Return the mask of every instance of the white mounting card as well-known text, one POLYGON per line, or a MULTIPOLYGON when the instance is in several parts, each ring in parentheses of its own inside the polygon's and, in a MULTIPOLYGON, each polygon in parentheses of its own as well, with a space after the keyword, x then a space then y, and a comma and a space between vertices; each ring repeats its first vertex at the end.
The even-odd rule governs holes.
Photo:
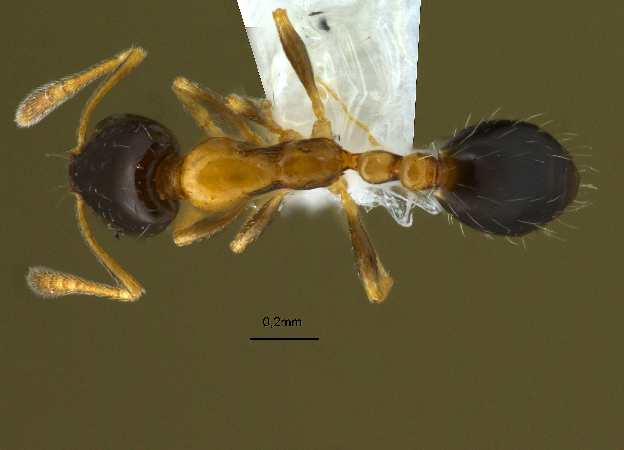
MULTIPOLYGON (((316 78, 328 84, 338 95, 353 115, 366 124, 384 149, 400 154, 408 154, 412 149, 414 127, 420 10, 420 0, 237 0, 266 96, 273 104, 273 113, 277 122, 284 127, 297 130, 304 136, 309 136, 314 121, 310 101, 282 49, 271 12, 278 8, 285 8, 292 23, 306 45, 316 78)), ((418 206, 432 213, 438 213, 441 208, 430 192, 416 193, 407 191, 396 182, 371 186, 354 173, 346 173, 350 193, 358 204, 368 208, 384 206, 399 224, 406 226, 411 225, 411 208, 418 206)), ((339 104, 327 96, 324 100, 335 138, 340 145, 352 152, 361 152, 373 149, 364 131, 349 120, 339 104)), ((296 203, 303 203, 310 207, 326 204, 333 199, 325 188, 295 193, 296 203)))

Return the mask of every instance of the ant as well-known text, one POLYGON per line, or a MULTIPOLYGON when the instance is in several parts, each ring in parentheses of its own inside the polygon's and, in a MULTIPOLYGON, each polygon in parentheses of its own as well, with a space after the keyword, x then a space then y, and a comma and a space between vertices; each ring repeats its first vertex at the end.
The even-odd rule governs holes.
POLYGON ((255 200, 267 198, 244 223, 229 248, 239 254, 255 241, 270 223, 289 191, 326 187, 339 198, 348 223, 358 273, 370 302, 381 302, 387 297, 394 282, 383 266, 362 223, 359 208, 349 194, 342 174, 351 169, 368 183, 379 184, 397 180, 410 191, 432 190, 442 207, 461 222, 486 234, 518 237, 535 230, 559 216, 576 197, 580 176, 568 151, 547 132, 525 121, 489 120, 465 128, 447 141, 437 155, 417 152, 402 156, 380 149, 357 154, 341 147, 334 139, 305 45, 282 8, 272 12, 283 50, 308 95, 316 119, 309 139, 294 130, 282 128, 271 116, 271 102, 234 95, 223 97, 180 76, 173 81, 172 91, 208 137, 183 156, 172 132, 156 121, 135 114, 112 115, 100 121, 88 138, 87 130, 92 113, 103 97, 142 62, 147 53, 140 47, 132 47, 80 73, 47 84, 33 91, 18 107, 15 120, 19 127, 31 127, 94 80, 107 75, 84 106, 77 131, 77 144, 70 153, 69 180, 75 203, 78 226, 87 245, 116 281, 115 285, 94 282, 74 275, 42 267, 30 267, 26 281, 35 293, 48 298, 73 294, 92 295, 125 302, 138 300, 146 290, 96 242, 86 218, 86 204, 115 231, 144 238, 163 232, 178 214, 180 202, 192 205, 193 214, 184 214, 173 226, 173 242, 181 247, 214 235, 230 224, 255 200))

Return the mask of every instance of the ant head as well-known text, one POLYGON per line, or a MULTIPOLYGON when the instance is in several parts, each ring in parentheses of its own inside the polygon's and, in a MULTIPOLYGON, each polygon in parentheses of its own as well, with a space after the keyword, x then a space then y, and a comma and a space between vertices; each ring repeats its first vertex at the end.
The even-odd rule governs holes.
POLYGON ((536 125, 519 121, 498 120, 483 122, 460 131, 443 146, 441 160, 453 171, 452 182, 438 189, 436 194, 442 205, 448 212, 465 224, 480 231, 499 235, 520 236, 541 227, 561 214, 576 196, 579 184, 579 174, 569 153, 554 137, 536 125))
POLYGON ((174 157, 179 153, 177 141, 171 131, 152 119, 132 114, 121 114, 107 117, 97 124, 93 133, 86 143, 81 153, 72 157, 69 168, 69 176, 72 190, 81 195, 85 202, 116 232, 130 235, 149 236, 162 232, 176 216, 179 206, 177 201, 164 198, 157 191, 155 180, 159 166, 168 158, 174 157))

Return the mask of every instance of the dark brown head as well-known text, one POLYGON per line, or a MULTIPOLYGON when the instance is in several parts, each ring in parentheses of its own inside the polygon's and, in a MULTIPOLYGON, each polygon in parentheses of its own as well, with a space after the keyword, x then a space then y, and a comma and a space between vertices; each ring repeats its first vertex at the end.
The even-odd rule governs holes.
POLYGON ((523 235, 543 226, 558 216, 576 197, 580 179, 575 165, 569 153, 553 136, 537 126, 526 122, 505 120, 483 122, 461 131, 443 146, 442 157, 455 172, 453 185, 438 189, 437 196, 444 208, 461 222, 480 231, 499 235, 514 236, 523 235))
POLYGON ((71 159, 69 170, 69 176, 72 190, 81 195, 84 200, 109 226, 118 232, 131 235, 148 236, 162 232, 175 217, 179 206, 177 201, 161 198, 155 186, 156 170, 163 161, 178 154, 179 150, 177 142, 171 131, 155 121, 136 115, 124 114, 110 116, 98 123, 92 135, 85 144, 81 153, 71 159))

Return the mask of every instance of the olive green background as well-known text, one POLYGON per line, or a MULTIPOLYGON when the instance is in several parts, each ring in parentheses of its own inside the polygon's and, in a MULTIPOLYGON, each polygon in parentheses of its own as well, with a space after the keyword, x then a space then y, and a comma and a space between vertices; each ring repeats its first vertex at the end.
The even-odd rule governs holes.
POLYGON ((551 133, 575 132, 580 135, 568 144, 582 165, 599 168, 600 173, 587 172, 583 181, 601 187, 581 194, 594 205, 563 219, 579 229, 553 224, 565 243, 538 234, 527 240, 527 249, 467 232, 466 237, 442 215, 435 217, 416 210, 413 228, 401 228, 381 209, 366 215, 368 230, 397 284, 385 305, 369 305, 356 277, 346 233, 336 212, 284 214, 244 256, 231 256, 227 247, 233 229, 198 245, 177 250, 166 235, 144 241, 118 240, 93 219, 98 240, 147 287, 147 296, 129 305, 83 297, 43 300, 31 295, 22 278, 28 266, 42 264, 102 281, 107 276, 87 251, 77 232, 66 184, 66 160, 44 155, 71 149, 79 113, 88 94, 80 95, 33 129, 18 130, 12 121, 16 104, 34 87, 87 66, 135 43, 152 52, 139 70, 112 91, 96 112, 97 119, 118 111, 150 116, 174 130, 186 150, 202 137, 168 89, 178 73, 221 91, 261 96, 257 73, 235 3, 211 1, 25 2, 3 6, 2 46, 1 173, 3 200, 0 321, 0 449, 546 449, 615 449, 624 446, 624 310, 621 279, 622 167, 622 104, 624 5, 613 2, 526 1, 522 2, 423 0, 415 144, 423 146, 463 125, 469 112, 475 121, 501 107, 500 117, 520 118, 543 112, 537 123, 552 119, 551 133), (273 314, 303 320, 302 328, 265 330, 261 318, 273 314), (319 342, 249 342, 249 336, 320 336, 319 342))

